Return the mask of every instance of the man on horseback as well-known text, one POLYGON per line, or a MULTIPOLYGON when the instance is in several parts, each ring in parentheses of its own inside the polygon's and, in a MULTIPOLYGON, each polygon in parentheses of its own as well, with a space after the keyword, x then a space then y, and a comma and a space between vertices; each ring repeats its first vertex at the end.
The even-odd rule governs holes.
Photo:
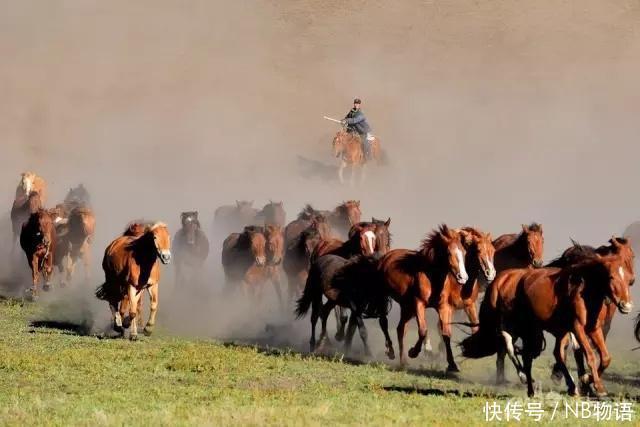
POLYGON ((346 126, 347 131, 358 135, 362 142, 363 150, 365 157, 367 160, 371 158, 371 142, 374 138, 371 134, 371 129, 361 109, 361 100, 357 97, 353 102, 353 108, 350 110, 342 121, 342 125, 346 126))

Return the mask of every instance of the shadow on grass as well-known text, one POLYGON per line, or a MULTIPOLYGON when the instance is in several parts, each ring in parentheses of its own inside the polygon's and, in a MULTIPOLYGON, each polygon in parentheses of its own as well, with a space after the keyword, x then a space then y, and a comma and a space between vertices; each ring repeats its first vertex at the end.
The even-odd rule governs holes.
POLYGON ((640 387, 640 378, 637 374, 635 377, 629 376, 625 376, 617 374, 611 373, 606 373, 606 371, 603 375, 603 379, 606 381, 612 382, 617 384, 635 387, 640 387))
POLYGON ((495 399, 508 399, 512 397, 511 395, 485 391, 463 391, 456 389, 442 389, 430 388, 408 387, 386 386, 382 388, 387 391, 398 392, 409 394, 418 394, 426 396, 453 396, 467 398, 478 398, 476 397, 495 399))
POLYGON ((60 331, 65 334, 73 335, 86 336, 91 335, 92 329, 92 325, 85 323, 77 323, 64 321, 46 320, 34 320, 28 325, 33 329, 29 331, 32 333, 38 332, 34 329, 52 329, 60 331))

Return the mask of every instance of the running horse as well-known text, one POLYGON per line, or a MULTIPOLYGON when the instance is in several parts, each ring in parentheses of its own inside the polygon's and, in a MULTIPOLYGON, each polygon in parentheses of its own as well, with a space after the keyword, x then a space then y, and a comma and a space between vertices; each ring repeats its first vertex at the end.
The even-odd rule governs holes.
POLYGON ((618 255, 603 256, 598 256, 561 268, 547 267, 539 269, 524 269, 510 270, 497 277, 486 293, 480 311, 480 330, 461 342, 464 357, 478 358, 497 353, 507 353, 519 372, 523 372, 526 378, 528 396, 532 397, 534 393, 531 371, 533 359, 538 357, 544 346, 543 330, 556 337, 554 355, 558 368, 564 376, 570 395, 577 395, 578 391, 565 363, 565 345, 571 333, 575 335, 587 358, 597 395, 606 395, 606 390, 601 381, 590 339, 599 347, 606 348, 598 318, 607 299, 611 299, 622 314, 630 313, 633 305, 630 297, 629 286, 631 282, 624 274, 624 260, 618 255), (521 365, 516 357, 513 341, 521 337, 523 344, 521 365), (517 273, 516 280, 501 280, 507 275, 517 273))
POLYGON ((63 204, 69 212, 71 210, 75 207, 82 207, 91 208, 91 198, 89 193, 82 183, 77 186, 73 188, 70 188, 63 202, 63 204))
POLYGON ((286 222, 286 213, 283 206, 283 201, 277 202, 270 201, 269 203, 265 205, 261 211, 257 212, 256 217, 256 222, 259 222, 265 225, 273 225, 281 227, 284 227, 286 222))
MULTIPOLYGON (((352 186, 355 180, 356 170, 360 169, 360 176, 361 182, 365 177, 365 165, 367 160, 363 151, 363 142, 359 135, 347 131, 344 129, 339 131, 335 136, 332 143, 333 151, 333 155, 341 161, 338 173, 340 183, 344 183, 344 169, 349 166, 351 170, 350 182, 352 186)), ((382 157, 379 138, 373 136, 373 140, 369 141, 370 146, 371 158, 380 164, 382 157)))
POLYGON ((97 298, 108 302, 113 318, 113 329, 123 335, 125 329, 130 329, 130 340, 136 340, 138 336, 138 317, 142 312, 142 294, 146 288, 150 298, 150 311, 148 320, 143 330, 144 334, 148 336, 152 334, 155 324, 158 307, 160 272, 160 263, 167 264, 171 261, 171 246, 169 230, 164 223, 158 222, 144 224, 137 222, 128 226, 123 235, 117 238, 108 245, 105 251, 102 265, 105 275, 105 283, 98 287, 95 294, 97 298), (131 235, 131 230, 135 230, 135 235, 131 235))
POLYGON ((258 210, 253 207, 253 201, 240 201, 236 200, 235 205, 227 205, 221 206, 216 209, 214 214, 213 229, 214 236, 219 238, 249 225, 256 225, 255 220, 258 210))
POLYGON ((176 233, 173 240, 174 254, 175 274, 176 282, 180 283, 192 278, 187 272, 201 272, 209 253, 209 242, 205 234, 201 229, 197 211, 181 212, 180 218, 182 227, 176 233))
POLYGON ((57 239, 55 228, 53 222, 49 213, 45 209, 40 209, 29 216, 28 220, 22 225, 22 229, 20 235, 20 244, 26 256, 30 268, 32 272, 32 285, 29 290, 31 299, 36 299, 38 295, 39 274, 42 273, 44 280, 43 290, 48 291, 50 288, 50 280, 53 270, 57 239))
MULTIPOLYGON (((379 269, 386 291, 400 306, 401 311, 397 331, 400 356, 400 362, 403 366, 406 362, 404 351, 404 339, 408 322, 414 317, 417 318, 419 338, 415 345, 408 351, 409 357, 414 358, 419 355, 427 333, 427 326, 425 314, 427 306, 439 300, 439 284, 443 283, 451 277, 460 285, 464 285, 469 278, 465 265, 465 256, 466 252, 461 233, 443 224, 436 230, 432 231, 422 243, 421 247, 416 251, 404 249, 393 249, 380 259, 379 269)), ((450 336, 446 335, 443 326, 451 322, 451 310, 449 304, 443 303, 436 307, 440 319, 441 331, 446 346, 450 347, 450 336)), ((392 345, 389 340, 387 353, 391 359, 394 355, 392 345)), ((388 325, 381 325, 384 333, 388 325)))
POLYGON ((542 225, 535 223, 528 225, 523 224, 520 234, 508 234, 502 235, 493 241, 493 245, 495 249, 495 266, 497 273, 510 268, 524 268, 529 266, 540 267, 543 265, 543 261, 544 239, 542 225))
POLYGON ((59 205, 57 207, 49 211, 54 221, 58 235, 58 244, 55 259, 55 263, 58 267, 61 273, 64 273, 61 283, 63 287, 71 282, 77 261, 81 258, 84 268, 85 280, 89 281, 91 272, 91 246, 95 232, 95 217, 92 210, 88 207, 77 205, 71 209, 67 217, 64 208, 59 205))
POLYGON ((349 200, 343 202, 331 211, 320 211, 320 213, 326 217, 333 231, 335 231, 336 237, 341 238, 347 238, 349 231, 354 224, 361 222, 360 200, 349 200))
POLYGON ((39 192, 35 191, 31 191, 28 195, 23 194, 16 198, 12 206, 10 214, 13 235, 12 250, 15 249, 15 244, 21 234, 22 226, 29 218, 33 214, 43 208, 42 200, 39 192))

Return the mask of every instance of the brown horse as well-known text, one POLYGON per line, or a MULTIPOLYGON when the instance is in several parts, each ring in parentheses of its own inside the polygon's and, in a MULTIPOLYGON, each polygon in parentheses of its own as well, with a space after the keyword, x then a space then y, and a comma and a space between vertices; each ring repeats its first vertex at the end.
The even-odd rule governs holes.
POLYGON ((404 338, 408 322, 415 316, 418 324, 418 340, 408 353, 411 358, 418 357, 427 332, 425 311, 428 305, 436 307, 440 318, 441 331, 446 345, 450 347, 450 336, 446 335, 443 326, 451 322, 451 306, 444 302, 436 306, 440 300, 439 295, 441 290, 436 287, 452 277, 459 285, 464 285, 469 278, 464 263, 466 250, 462 241, 461 233, 442 224, 438 230, 433 231, 423 242, 421 248, 416 251, 401 249, 390 250, 380 261, 379 268, 388 294, 400 305, 401 313, 397 330, 401 364, 406 363, 404 352, 404 338))
POLYGON ((63 202, 68 211, 72 210, 75 207, 82 207, 91 208, 91 199, 90 195, 88 191, 83 184, 80 184, 74 188, 70 188, 63 202))
POLYGON ((237 289, 237 284, 241 284, 246 291, 246 286, 250 279, 249 275, 254 271, 253 267, 264 267, 267 261, 266 246, 266 240, 262 228, 254 226, 246 226, 242 233, 232 233, 223 241, 222 258, 222 265, 225 273, 227 288, 230 292, 237 289))
MULTIPOLYGON (((362 317, 379 317, 381 325, 386 324, 386 316, 388 312, 388 299, 380 281, 376 280, 377 274, 377 261, 372 257, 357 256, 348 260, 342 257, 334 255, 327 255, 319 258, 312 264, 303 294, 297 303, 296 316, 301 319, 311 307, 311 328, 310 351, 316 351, 315 327, 320 317, 322 329, 319 341, 320 346, 328 341, 326 325, 329 314, 334 307, 342 307, 352 310, 345 345, 345 353, 350 353, 352 337, 358 325, 366 356, 371 354, 368 344, 366 328, 362 317), (328 299, 323 306, 322 299, 323 295, 328 299)), ((391 340, 387 330, 383 327, 388 353, 393 352, 391 340)))
POLYGON ((249 268, 244 280, 245 288, 249 293, 254 295, 257 300, 261 300, 263 287, 268 280, 273 284, 281 308, 284 308, 281 290, 281 266, 284 255, 284 238, 282 228, 276 225, 267 225, 263 228, 258 228, 263 233, 265 240, 266 263, 263 265, 255 265, 249 268))
POLYGON ((542 225, 535 223, 528 225, 522 225, 522 230, 520 234, 507 234, 499 236, 493 243, 495 250, 495 268, 498 273, 509 268, 524 268, 529 266, 540 267, 543 265, 543 259, 544 239, 542 225))
POLYGON ((310 259, 317 245, 324 239, 329 238, 330 230, 325 218, 320 216, 311 220, 309 226, 305 229, 293 240, 286 247, 283 263, 283 267, 288 279, 288 286, 289 304, 303 291, 306 282, 310 265, 310 259))
MULTIPOLYGON (((634 260, 635 256, 629 239, 613 236, 609 241, 609 245, 603 245, 597 248, 572 242, 572 246, 565 250, 561 256, 547 265, 549 267, 555 267, 562 268, 600 256, 617 255, 621 257, 624 267, 622 274, 631 287, 635 280, 634 260)), ((597 327, 601 328, 603 340, 592 339, 600 355, 600 364, 598 369, 600 376, 610 364, 611 358, 606 348, 599 345, 607 338, 617 307, 610 299, 603 306, 598 316, 597 327)), ((591 377, 587 375, 584 363, 584 353, 582 348, 574 348, 574 355, 576 362, 582 390, 587 394, 590 390, 591 377)), ((562 373, 558 364, 553 367, 552 379, 558 382, 562 377, 562 373)))
POLYGON ((362 235, 364 231, 369 231, 373 232, 375 244, 373 250, 375 256, 381 257, 391 250, 391 234, 389 230, 391 220, 389 217, 386 221, 373 218, 371 222, 360 222, 353 225, 349 231, 348 235, 350 239, 357 233, 362 235))
POLYGON ((72 209, 67 218, 61 219, 61 213, 58 207, 49 211, 55 224, 58 235, 58 244, 55 259, 55 263, 64 275, 61 282, 61 287, 71 283, 72 278, 78 258, 82 260, 84 267, 85 278, 88 282, 90 278, 91 245, 95 231, 95 217, 91 209, 79 206, 72 209))
POLYGON ((349 200, 340 204, 332 211, 320 211, 327 219, 332 228, 335 232, 337 238, 347 238, 350 228, 355 224, 361 222, 361 218, 360 201, 354 200, 349 200))
POLYGON ((146 336, 151 335, 154 328, 158 306, 160 271, 160 262, 167 265, 171 259, 171 250, 170 234, 166 225, 160 222, 144 224, 143 232, 136 237, 128 235, 132 227, 128 226, 124 234, 113 241, 106 248, 102 264, 105 275, 105 283, 98 287, 96 291, 96 297, 108 302, 113 318, 113 328, 124 336, 124 329, 130 328, 130 340, 136 340, 138 332, 138 314, 142 312, 142 293, 147 289, 150 299, 150 311, 147 323, 143 331, 146 336), (128 308, 128 317, 125 316, 128 308))
POLYGON ((286 220, 286 213, 283 206, 283 201, 277 202, 270 201, 269 203, 265 205, 261 211, 257 212, 256 217, 256 222, 266 225, 273 225, 281 227, 281 228, 285 226, 286 220))
POLYGON ((190 211, 188 212, 182 212, 180 216, 182 227, 175 233, 173 246, 176 283, 182 283, 191 279, 198 280, 204 264, 208 256, 210 247, 209 242, 205 234, 201 229, 197 211, 190 211))
POLYGON ((474 358, 483 357, 499 351, 499 356, 506 351, 518 370, 525 373, 529 397, 534 394, 531 372, 532 362, 543 350, 543 329, 556 337, 554 355, 568 385, 570 395, 577 394, 577 389, 565 364, 564 347, 569 334, 574 333, 587 358, 597 395, 605 395, 606 391, 600 379, 595 357, 589 339, 599 342, 598 347, 606 348, 598 318, 606 299, 611 299, 622 313, 628 313, 632 307, 629 291, 629 279, 624 277, 624 262, 619 255, 597 256, 589 260, 568 266, 562 269, 550 267, 539 269, 519 269, 504 271, 492 284, 485 295, 480 312, 480 331, 461 342, 464 356, 474 358), (523 340, 523 362, 520 367, 512 343, 517 337, 523 340), (502 276, 516 276, 516 280, 502 280, 502 276))
POLYGON ((12 248, 14 248, 22 229, 22 225, 28 220, 31 215, 37 212, 41 209, 43 209, 43 204, 40 195, 37 191, 32 191, 28 196, 22 195, 14 201, 11 211, 10 216, 12 224, 13 240, 12 248))
POLYGON ((360 170, 361 180, 363 177, 363 167, 365 163, 365 159, 362 147, 362 143, 358 135, 342 130, 335 135, 332 143, 334 156, 340 159, 340 165, 338 175, 340 183, 344 183, 344 170, 348 165, 351 169, 350 185, 353 185, 355 181, 356 170, 360 170))
POLYGON ((214 237, 215 236, 219 238, 249 225, 256 225, 255 220, 258 211, 253 207, 253 201, 236 201, 236 205, 227 205, 216 208, 214 215, 213 228, 214 237))
POLYGON ((307 204, 299 214, 297 218, 289 223, 285 228, 284 233, 285 247, 289 247, 294 241, 297 241, 302 232, 310 227, 313 221, 322 222, 324 225, 317 230, 321 232, 323 239, 328 239, 331 234, 330 226, 324 214, 314 209, 311 205, 307 204))
POLYGON ((50 288, 50 280, 53 270, 57 239, 55 228, 48 212, 42 209, 30 215, 27 221, 22 225, 22 229, 20 235, 20 244, 26 256, 28 264, 32 272, 32 286, 29 291, 32 299, 38 298, 38 290, 39 274, 42 273, 44 280, 43 290, 48 291, 50 288))

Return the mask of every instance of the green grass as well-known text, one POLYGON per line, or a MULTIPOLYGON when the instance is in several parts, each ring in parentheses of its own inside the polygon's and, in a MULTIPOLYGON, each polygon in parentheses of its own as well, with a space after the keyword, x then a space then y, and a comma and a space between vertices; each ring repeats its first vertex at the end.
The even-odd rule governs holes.
MULTIPOLYGON (((243 425, 329 425, 334 424, 367 425, 409 424, 416 425, 446 424, 465 425, 484 424, 483 405, 487 401, 499 400, 503 405, 509 397, 524 397, 524 388, 518 384, 507 390, 498 390, 469 381, 448 379, 440 375, 430 376, 431 370, 419 368, 401 372, 386 364, 351 364, 336 358, 311 357, 292 352, 218 343, 210 340, 186 339, 161 334, 137 342, 78 335, 75 331, 49 327, 33 327, 30 321, 40 318, 43 309, 38 305, 23 305, 11 300, 0 301, 0 425, 243 425)), ((493 360, 461 364, 463 371, 471 369, 481 378, 490 378, 493 360)), ((548 363, 541 363, 540 374, 548 376, 548 363)), ((560 425, 575 425, 575 418, 554 423, 560 425)), ((637 373, 638 363, 629 363, 626 369, 637 373)))

